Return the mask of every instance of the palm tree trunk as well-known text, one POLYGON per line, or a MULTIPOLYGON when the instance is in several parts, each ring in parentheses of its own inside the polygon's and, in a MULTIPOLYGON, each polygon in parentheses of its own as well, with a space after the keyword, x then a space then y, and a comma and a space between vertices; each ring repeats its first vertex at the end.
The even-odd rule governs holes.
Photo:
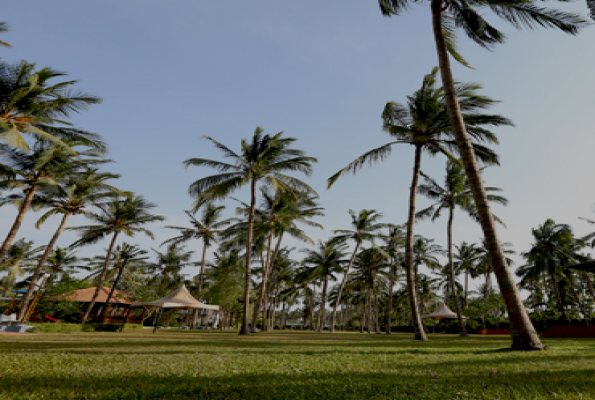
POLYGON ((559 310, 561 313, 564 319, 567 319, 566 314, 563 305, 562 297, 560 293, 557 280, 554 273, 553 269, 549 268, 548 271, 550 275, 551 281, 552 279, 552 284, 558 305, 559 310))
POLYGON ((256 327, 259 311, 260 312, 261 307, 263 309, 262 322, 262 330, 265 331, 266 318, 267 308, 267 302, 266 293, 268 276, 269 272, 269 267, 271 254, 272 238, 274 233, 272 230, 269 235, 266 252, 267 255, 265 259, 262 260, 262 276, 261 287, 259 295, 254 305, 253 313, 252 317, 251 332, 253 333, 257 332, 256 327))
POLYGON ((283 304, 280 317, 280 330, 284 330, 285 328, 285 323, 286 319, 285 314, 287 304, 284 300, 282 303, 284 303, 283 304))
POLYGON ((391 334, 391 319, 393 308, 393 297, 394 277, 395 273, 394 268, 394 260, 395 259, 391 258, 390 270, 389 285, 389 295, 387 315, 386 334, 391 334))
MULTIPOLYGON (((207 247, 206 241, 203 236, 203 248, 199 278, 197 294, 197 299, 200 301, 202 290, 204 275, 204 271, 206 260, 206 254, 208 246, 207 247)), ((198 320, 199 314, 199 310, 197 309, 193 311, 191 322, 191 329, 194 329, 198 320)))
POLYGON ((454 85, 450 62, 442 29, 442 20, 443 4, 442 0, 432 0, 431 4, 433 29, 443 87, 452 128, 460 154, 473 195, 477 209, 480 222, 501 292, 506 304, 511 327, 510 332, 513 340, 512 349, 517 350, 540 350, 545 348, 538 336, 523 305, 521 296, 509 269, 497 235, 495 224, 472 146, 466 131, 454 85))
POLYGON ((350 269, 352 266, 357 253, 358 247, 359 249, 360 242, 356 242, 356 245, 353 252, 352 256, 345 272, 340 286, 338 291, 337 296, 334 307, 332 312, 329 330, 331 332, 335 332, 335 325, 337 309, 340 303, 342 294, 347 280, 350 269))
POLYGON ((364 331, 364 327, 366 323, 366 318, 367 302, 367 298, 365 298, 364 306, 363 306, 361 319, 360 324, 360 333, 363 333, 364 331))
MULTIPOLYGON (((270 257, 269 262, 268 273, 271 277, 274 271, 276 257, 279 251, 283 235, 283 232, 281 232, 278 239, 271 257, 270 257)), ((274 316, 275 308, 272 309, 271 315, 273 315, 272 324, 268 324, 266 327, 266 330, 274 330, 274 316)), ((269 284, 272 284, 272 281, 269 281, 269 284)), ((275 301, 275 305, 274 307, 276 307, 276 299, 275 301)), ((272 287, 271 290, 272 292, 272 287)))
MULTIPOLYGON (((114 232, 114 234, 106 255, 105 263, 98 281, 97 287, 92 299, 86 311, 82 320, 81 324, 85 324, 86 320, 88 319, 93 308, 96 302, 96 300, 103 287, 103 283, 105 279, 107 273, 109 262, 111 258, 112 252, 119 232, 114 232)), ((106 307, 108 306, 106 303, 106 307)))
POLYGON ((39 186, 33 185, 26 190, 26 196, 20 208, 17 216, 0 250, 0 261, 2 261, 6 255, 11 245, 14 240, 23 220, 26 213, 30 207, 33 198, 39 186))
POLYGON ((319 333, 323 331, 324 329, 324 325, 326 296, 328 281, 328 277, 325 277, 323 286, 323 290, 322 294, 321 303, 319 307, 319 311, 317 327, 317 332, 319 333))
POLYGON ((451 293, 453 298, 454 305, 461 331, 461 336, 468 336, 465 327, 465 323, 462 317, 462 313, 456 289, 455 280, 454 263, 453 259, 452 242, 452 228, 454 216, 454 203, 451 203, 449 211, 449 216, 447 232, 447 240, 449 263, 449 276, 451 293))
POLYGON ((314 330, 315 329, 314 322, 314 316, 315 298, 315 287, 311 294, 310 299, 310 330, 314 330))
POLYGON ((465 271, 465 283, 464 302, 464 307, 466 307, 468 303, 468 282, 469 272, 466 268, 465 271))
POLYGON ((249 309, 250 305, 251 273, 252 243, 253 239, 253 230, 255 210, 256 200, 256 180, 252 178, 251 187, 251 199, 248 224, 245 265, 244 288, 244 310, 242 326, 240 331, 240 335, 244 334, 247 335, 250 333, 248 322, 249 309))
POLYGON ((374 306, 375 310, 373 314, 374 314, 375 322, 375 331, 378 335, 379 334, 381 333, 380 329, 379 316, 380 309, 379 311, 378 295, 375 284, 375 280, 373 276, 372 281, 372 293, 374 297, 374 306))
POLYGON ((55 244, 60 235, 64 229, 69 216, 71 212, 64 214, 60 225, 48 244, 35 270, 26 294, 22 302, 18 317, 18 321, 22 319, 27 309, 40 276, 43 268, 52 251, 55 244))
POLYGON ((270 321, 268 330, 274 330, 275 324, 275 318, 276 310, 278 302, 278 298, 280 290, 281 285, 279 281, 276 286, 276 288, 274 298, 271 315, 270 317, 270 321))
POLYGON ((413 262, 413 245, 415 220, 416 198, 418 182, 421 168, 421 161, 422 147, 416 144, 415 149, 415 157, 412 181, 410 189, 409 208, 409 212, 407 224, 405 264, 407 283, 407 288, 411 312, 411 317, 415 332, 415 340, 427 341, 428 339, 426 335, 420 313, 418 295, 418 290, 416 282, 416 269, 413 262))
POLYGON ((367 332, 371 334, 372 326, 372 301, 371 290, 369 287, 367 290, 367 308, 366 312, 367 316, 366 318, 367 324, 367 332))

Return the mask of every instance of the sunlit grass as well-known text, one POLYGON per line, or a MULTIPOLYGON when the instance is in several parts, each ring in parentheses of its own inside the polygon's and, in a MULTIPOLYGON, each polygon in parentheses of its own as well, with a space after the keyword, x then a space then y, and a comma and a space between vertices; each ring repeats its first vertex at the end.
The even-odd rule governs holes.
POLYGON ((461 338, 449 335, 430 335, 430 343, 413 342, 411 334, 378 335, 349 333, 317 334, 294 332, 261 333, 245 337, 233 332, 219 333, 162 331, 156 334, 135 330, 122 333, 85 333, 0 336, 0 399, 310 399, 381 399, 404 398, 433 399, 595 399, 595 339, 550 339, 546 343, 552 348, 546 352, 509 352, 510 339, 506 336, 461 338))

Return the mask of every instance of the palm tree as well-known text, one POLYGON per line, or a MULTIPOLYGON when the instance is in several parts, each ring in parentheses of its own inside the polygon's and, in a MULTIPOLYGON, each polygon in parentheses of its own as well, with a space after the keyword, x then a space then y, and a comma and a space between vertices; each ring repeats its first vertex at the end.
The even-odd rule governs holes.
POLYGON ((324 318, 326 302, 328 282, 329 280, 333 281, 337 280, 335 274, 343 272, 342 265, 348 261, 343 258, 345 255, 346 245, 330 240, 325 242, 319 241, 316 250, 305 249, 301 250, 307 254, 301 262, 306 266, 312 266, 303 272, 307 274, 310 280, 323 280, 323 285, 322 294, 318 317, 317 332, 321 332, 324 328, 324 318))
MULTIPOLYGON (((419 186, 419 193, 437 202, 416 214, 419 219, 430 218, 433 222, 440 217, 442 211, 448 210, 447 236, 448 264, 452 296, 461 332, 461 336, 468 336, 466 331, 461 308, 455 288, 455 272, 452 245, 452 230, 455 208, 460 208, 473 218, 477 220, 477 215, 471 191, 469 187, 467 179, 461 164, 448 159, 446 167, 446 174, 444 183, 444 187, 442 187, 429 177, 422 173, 426 183, 419 186)), ((501 196, 492 194, 488 194, 488 199, 493 202, 498 202, 504 205, 507 205, 507 199, 501 196)), ((485 187, 486 192, 501 191, 501 188, 489 187, 485 187)), ((501 221, 494 216, 495 220, 501 221)))
POLYGON ((8 289, 16 283, 16 278, 25 274, 25 271, 28 266, 34 265, 35 259, 38 253, 42 251, 43 247, 34 247, 34 241, 27 241, 23 238, 14 243, 9 249, 4 259, 0 263, 0 272, 6 272, 7 274, 4 280, 4 284, 2 296, 6 296, 8 289))
POLYGON ((44 268, 50 275, 50 276, 46 282, 46 286, 50 286, 56 278, 60 277, 60 280, 71 276, 80 270, 89 270, 90 268, 80 264, 81 260, 76 255, 76 251, 70 251, 66 248, 56 247, 47 259, 44 268))
POLYGON ((75 215, 86 214, 88 205, 97 204, 120 191, 107 183, 111 179, 119 178, 119 175, 108 173, 101 173, 96 169, 88 168, 81 172, 71 174, 62 187, 51 186, 48 191, 39 196, 37 200, 41 206, 51 208, 37 222, 36 227, 39 228, 52 215, 62 215, 61 223, 46 247, 44 253, 40 259, 32 277, 26 294, 21 304, 19 319, 24 315, 45 263, 50 255, 56 242, 63 231, 70 216, 75 215))
POLYGON ((181 279, 180 274, 181 270, 185 267, 197 264, 190 261, 193 251, 185 251, 185 247, 175 243, 171 243, 163 253, 153 249, 157 256, 157 261, 151 268, 151 272, 159 271, 159 272, 162 277, 160 285, 161 289, 166 288, 168 283, 178 284, 181 279))
POLYGON ((378 275, 383 274, 383 269, 390 265, 386 262, 386 254, 376 247, 365 249, 358 253, 354 262, 354 280, 361 282, 361 287, 366 289, 368 301, 368 321, 371 322, 371 318, 374 318, 376 333, 380 333, 379 314, 378 289, 377 280, 378 275), (372 299, 374 304, 372 307, 372 299))
POLYGON ((296 171, 301 172, 308 176, 312 174, 312 163, 317 162, 315 158, 305 156, 304 151, 290 148, 296 139, 282 137, 282 131, 272 136, 263 133, 263 128, 257 127, 250 142, 243 140, 241 154, 237 154, 227 147, 210 137, 205 137, 224 153, 224 157, 233 159, 233 164, 201 158, 192 158, 184 161, 184 166, 204 166, 213 168, 222 173, 200 179, 192 183, 189 188, 189 193, 196 198, 195 209, 206 202, 227 198, 230 193, 243 186, 249 184, 251 196, 246 243, 246 249, 243 328, 239 334, 249 334, 248 319, 250 296, 253 230, 256 201, 256 194, 257 184, 262 181, 280 191, 294 192, 296 189, 315 193, 313 189, 300 180, 283 174, 286 171, 296 171))
MULTIPOLYGON (((382 116, 384 123, 383 129, 391 135, 395 140, 370 151, 359 157, 328 180, 329 187, 340 177, 348 173, 355 173, 367 163, 372 164, 385 159, 391 152, 394 145, 400 144, 413 145, 415 152, 413 174, 409 197, 409 212, 407 224, 407 234, 405 260, 413 322, 416 340, 427 340, 413 290, 414 276, 412 265, 416 200, 418 182, 421 169, 421 157, 424 152, 434 155, 441 153, 453 158, 449 151, 458 151, 452 133, 445 101, 444 89, 436 87, 436 76, 439 70, 435 67, 431 73, 425 76, 421 88, 408 98, 407 106, 394 102, 387 103, 382 116)), ((479 158, 486 163, 498 163, 498 157, 493 151, 478 142, 498 143, 496 137, 487 127, 513 124, 507 119, 498 115, 483 114, 478 111, 496 103, 493 99, 475 94, 481 86, 474 84, 455 84, 456 95, 461 98, 461 106, 464 120, 473 136, 474 142, 470 145, 474 147, 479 158)))
POLYGON ((352 266, 359 248, 364 241, 373 241, 378 235, 379 230, 387 227, 387 224, 377 222, 383 216, 375 210, 368 210, 364 209, 357 214, 352 210, 348 211, 352 219, 351 224, 354 230, 336 230, 333 232, 337 235, 331 240, 338 242, 345 242, 349 240, 355 241, 355 247, 348 265, 343 275, 342 281, 338 291, 337 296, 331 317, 330 330, 333 333, 335 329, 336 314, 338 306, 341 302, 341 296, 348 278, 350 270, 352 266))
MULTIPOLYGON (((468 66, 466 62, 456 50, 456 28, 462 28, 468 37, 485 48, 489 48, 504 41, 504 35, 484 19, 478 11, 488 8, 497 16, 504 19, 515 27, 532 29, 538 27, 556 28, 573 35, 578 33, 580 25, 584 23, 584 19, 577 15, 556 10, 535 6, 535 0, 518 0, 510 1, 494 0, 472 3, 462 0, 430 0, 433 31, 445 97, 452 128, 466 173, 470 183, 484 235, 489 247, 500 288, 505 300, 511 324, 512 348, 519 350, 538 350, 544 348, 524 308, 521 297, 505 259, 499 240, 480 172, 469 136, 475 133, 467 127, 463 114, 464 109, 463 102, 459 102, 450 64, 449 54, 464 65, 468 66)), ((380 12, 385 16, 398 15, 412 5, 410 0, 379 0, 380 12)))
POLYGON ((465 275, 464 292, 463 307, 466 307, 468 302, 468 285, 469 275, 473 278, 477 278, 476 268, 481 256, 481 249, 474 244, 469 244, 463 241, 460 246, 455 246, 457 252, 452 256, 455 259, 454 264, 457 274, 463 272, 465 275))
POLYGON ((74 80, 59 82, 52 81, 67 75, 47 67, 35 72, 35 65, 22 60, 19 64, 11 65, 0 61, 0 140, 10 146, 26 151, 30 148, 21 134, 28 134, 40 139, 52 142, 69 150, 69 145, 62 140, 75 138, 85 141, 88 146, 98 146, 105 148, 98 135, 73 128, 71 124, 63 120, 73 114, 87 109, 90 105, 101 103, 101 98, 71 89, 78 82, 74 80))
POLYGON ((205 266, 207 249, 216 242, 219 235, 223 232, 223 228, 230 224, 231 219, 220 220, 225 206, 216 206, 209 202, 203 210, 200 220, 196 219, 189 210, 185 213, 190 217, 192 228, 176 226, 166 226, 166 228, 178 230, 181 235, 164 241, 162 244, 171 243, 177 244, 184 243, 192 239, 202 239, 203 245, 198 284, 197 297, 200 298, 203 287, 203 277, 205 266))
POLYGON ((96 290, 93 297, 83 318, 82 323, 85 323, 90 314, 103 285, 111 257, 118 235, 122 233, 130 237, 134 236, 137 233, 144 233, 152 239, 154 234, 143 226, 146 224, 165 220, 162 216, 151 214, 150 209, 157 207, 140 196, 132 195, 122 200, 117 199, 102 207, 100 213, 88 213, 85 215, 97 224, 93 225, 88 225, 70 228, 67 229, 80 231, 81 238, 70 246, 73 248, 84 245, 93 244, 110 235, 112 239, 107 250, 105 262, 100 276, 99 277, 96 290))
POLYGON ((389 227, 389 233, 385 236, 380 236, 381 240, 386 244, 382 248, 389 257, 390 259, 389 281, 388 304, 386 327, 386 334, 391 334, 391 329, 392 323, 391 318, 393 310, 393 293, 395 282, 396 269, 403 266, 404 256, 400 248, 404 247, 406 239, 406 232, 403 230, 404 226, 393 226, 395 225, 389 227))
MULTIPOLYGON (((61 179, 81 167, 103 162, 97 158, 101 153, 97 151, 90 151, 83 153, 92 157, 88 159, 83 159, 75 156, 63 147, 44 141, 38 141, 31 151, 25 151, 0 144, 0 156, 6 164, 0 165, 0 177, 4 178, 0 183, 0 189, 22 189, 23 194, 14 194, 7 197, 7 201, 14 201, 19 207, 19 212, 0 249, 0 260, 2 260, 11 245, 38 190, 42 187, 58 187, 61 179)), ((67 143, 74 148, 82 143, 68 140, 67 143)))
POLYGON ((565 281, 565 276, 560 267, 566 265, 578 262, 581 258, 581 255, 577 253, 576 242, 575 238, 569 225, 563 224, 556 224, 552 219, 548 219, 536 229, 532 229, 532 233, 534 240, 530 250, 521 254, 529 263, 522 269, 525 270, 524 276, 529 274, 534 277, 550 275, 552 288, 556 298, 559 312, 565 317, 564 303, 560 288, 560 281, 565 281), (529 272, 527 270, 530 265, 529 272))
MULTIPOLYGON (((260 208, 255 209, 255 220, 254 227, 255 237, 263 241, 266 255, 263 259, 261 289, 254 305, 251 328, 251 332, 256 332, 256 322, 259 310, 263 305, 263 320, 265 320, 268 298, 265 294, 267 289, 269 275, 273 272, 273 263, 279 251, 284 235, 288 234, 292 237, 303 242, 311 244, 315 243, 297 226, 297 221, 312 227, 322 228, 321 225, 310 220, 312 217, 323 215, 316 201, 317 197, 305 192, 278 192, 272 193, 263 187, 261 191, 262 204, 260 208), (273 241, 276 236, 276 243, 273 250, 273 241)), ((236 210, 236 214, 248 215, 250 208, 249 204, 243 203, 243 207, 236 210)), ((246 226, 246 222, 241 222, 235 227, 246 226)), ((268 329, 267 325, 263 325, 264 330, 268 329)))

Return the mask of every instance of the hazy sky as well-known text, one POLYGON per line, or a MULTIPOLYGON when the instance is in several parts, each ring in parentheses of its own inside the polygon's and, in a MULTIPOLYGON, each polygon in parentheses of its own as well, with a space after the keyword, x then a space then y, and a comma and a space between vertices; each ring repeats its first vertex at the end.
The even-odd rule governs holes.
MULTIPOLYGON (((162 226, 186 224, 182 210, 190 208, 189 183, 214 171, 195 168, 185 171, 181 162, 189 157, 220 158, 220 154, 201 136, 208 135, 239 151, 240 139, 249 138, 256 126, 298 138, 295 146, 320 159, 313 176, 306 181, 318 191, 327 216, 319 220, 326 231, 307 229, 314 239, 327 239, 333 229, 349 228, 348 210, 374 209, 384 214, 386 222, 405 223, 414 149, 408 146, 397 147, 388 161, 343 179, 327 192, 326 179, 362 153, 390 140, 381 129, 380 115, 386 101, 404 102, 437 63, 432 36, 430 13, 425 3, 398 17, 382 18, 375 0, 280 1, 276 0, 178 0, 24 1, 3 3, 1 20, 8 22, 11 30, 0 38, 14 47, 0 50, 2 60, 13 62, 25 60, 64 71, 79 82, 78 88, 103 98, 103 103, 73 118, 78 127, 102 134, 110 146, 109 157, 117 162, 107 169, 124 175, 116 186, 139 193, 158 205, 156 212, 167 217, 167 223, 154 225, 155 242, 141 237, 125 240, 152 248, 173 235, 162 226)), ((484 175, 488 186, 502 187, 511 204, 507 207, 495 206, 495 212, 508 226, 499 230, 501 240, 512 242, 517 252, 527 251, 531 242, 531 230, 549 218, 572 225, 579 235, 594 229, 578 217, 594 218, 595 187, 590 178, 595 170, 593 120, 595 105, 593 76, 595 32, 590 26, 575 38, 553 30, 517 31, 502 21, 493 20, 509 39, 490 53, 461 36, 460 51, 475 69, 454 66, 455 79, 482 83, 483 93, 502 102, 491 110, 515 121, 516 128, 499 128, 501 166, 489 169, 484 175)), ((18 236, 30 238, 40 245, 46 244, 59 221, 51 218, 39 232, 32 225, 38 216, 30 212, 18 236)), ((454 243, 480 241, 480 226, 460 214, 455 217, 454 243)), ((445 244, 445 220, 418 223, 416 233, 435 238, 437 243, 445 244)), ((445 159, 424 157, 422 170, 442 183, 445 159)), ((16 214, 15 208, 0 208, 1 226, 7 231, 16 214)), ((564 8, 587 16, 586 2, 579 1, 564 8)), ((72 232, 61 237, 58 246, 67 246, 77 237, 72 232)), ((91 256, 107 246, 107 242, 80 251, 91 256)), ((431 204, 421 197, 418 203, 420 208, 431 204)), ((248 202, 245 191, 234 195, 248 202)), ((84 218, 75 218, 73 224, 85 224, 84 218)), ((230 217, 236 204, 228 201, 230 217)))

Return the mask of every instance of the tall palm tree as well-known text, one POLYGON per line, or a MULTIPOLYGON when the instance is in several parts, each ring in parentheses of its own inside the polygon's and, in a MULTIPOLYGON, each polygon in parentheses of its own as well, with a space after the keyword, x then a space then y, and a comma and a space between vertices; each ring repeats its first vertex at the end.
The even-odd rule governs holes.
POLYGON ((372 247, 363 250, 358 253, 354 262, 354 278, 362 283, 362 287, 367 289, 368 301, 368 321, 371 322, 373 317, 376 333, 380 333, 378 291, 377 278, 379 275, 384 274, 384 269, 390 265, 386 261, 386 254, 376 247, 372 247))
POLYGON ((324 328, 325 315, 325 308, 327 300, 327 296, 328 280, 335 281, 336 277, 335 274, 343 272, 343 264, 348 261, 344 258, 347 245, 331 240, 325 242, 319 241, 316 250, 306 249, 301 250, 307 254, 301 262, 306 266, 312 266, 304 271, 311 280, 323 280, 323 285, 322 294, 318 317, 317 332, 321 332, 324 328))
POLYGON ((47 67, 35 71, 35 64, 22 61, 18 64, 12 65, 0 61, 0 141, 10 146, 26 151, 30 148, 22 135, 28 134, 40 139, 49 141, 69 149, 69 145, 62 140, 75 138, 86 141, 89 146, 104 146, 98 135, 73 128, 71 124, 63 120, 73 114, 88 109, 89 105, 101 103, 100 98, 78 91, 71 88, 78 82, 74 80, 59 82, 53 81, 67 75, 47 67))
POLYGON ((334 333, 337 309, 341 301, 341 296, 348 278, 350 270, 352 266, 358 251, 363 242, 368 241, 373 241, 378 235, 379 231, 388 225, 377 221, 383 216, 375 210, 367 210, 365 209, 356 214, 352 209, 348 211, 351 217, 351 223, 353 230, 336 230, 333 232, 337 235, 331 240, 338 242, 345 242, 349 240, 355 241, 355 247, 348 265, 345 270, 341 284, 338 290, 337 296, 331 317, 330 327, 330 331, 334 333))
MULTIPOLYGON (((466 331, 461 308, 455 288, 455 273, 452 244, 452 231, 455 207, 464 211, 473 218, 477 220, 477 214, 469 184, 461 164, 448 159, 446 167, 446 174, 443 187, 438 184, 434 180, 422 173, 425 181, 419 188, 419 193, 437 202, 416 214, 419 219, 430 218, 433 222, 440 217, 442 211, 448 210, 447 237, 448 264, 451 288, 451 292, 461 332, 461 336, 468 336, 466 331)), ((502 196, 493 194, 488 194, 488 199, 493 202, 497 202, 504 205, 507 205, 507 199, 502 196)), ((485 187, 486 192, 501 191, 501 188, 489 187, 485 187)), ((494 218, 501 222, 501 221, 494 216, 494 218)))
POLYGON ((200 220, 196 219, 190 211, 185 212, 190 218, 191 228, 176 226, 166 226, 166 228, 178 230, 180 235, 165 241, 161 244, 172 243, 177 244, 184 243, 192 239, 202 239, 203 243, 202 254, 200 266, 200 271, 198 277, 198 286, 197 295, 200 300, 203 287, 203 280, 206 258, 206 253, 208 249, 213 243, 217 242, 218 236, 223 232, 223 228, 231 223, 231 219, 220 220, 225 206, 216 206, 212 203, 208 203, 203 210, 200 220))
MULTIPOLYGON (((0 260, 2 260, 11 245, 38 190, 42 187, 58 187, 61 179, 81 167, 103 162, 99 157, 102 153, 95 150, 91 151, 81 152, 81 155, 90 156, 90 158, 77 157, 63 147, 44 141, 38 141, 30 151, 25 151, 0 144, 0 159, 4 161, 4 165, 0 165, 0 177, 5 178, 0 181, 0 189, 21 189, 23 194, 15 194, 8 196, 6 200, 13 200, 18 205, 19 209, 17 216, 6 237, 0 249, 0 260)), ((82 144, 74 141, 66 141, 72 148, 82 144)))
MULTIPOLYGON (((268 277, 273 271, 273 263, 279 251, 283 239, 286 234, 305 243, 314 243, 296 223, 300 222, 312 227, 322 228, 321 224, 311 221, 313 217, 323 215, 316 201, 317 196, 304 192, 278 192, 273 193, 265 188, 262 188, 261 193, 262 204, 260 208, 255 209, 255 221, 254 228, 255 236, 264 241, 266 257, 263 257, 261 288, 254 305, 251 328, 252 332, 256 332, 256 322, 259 310, 263 305, 263 320, 266 320, 267 298, 266 294, 268 283, 268 277), (273 247, 273 242, 276 237, 276 243, 273 247)), ((244 207, 236 209, 236 213, 247 216, 251 207, 247 203, 242 203, 244 207)), ((238 225, 246 226, 246 222, 241 221, 238 225)), ((264 330, 268 329, 267 325, 263 325, 264 330)))
MULTIPOLYGON (((425 76, 421 87, 412 96, 408 96, 407 106, 394 102, 387 103, 382 116, 384 122, 383 129, 391 135, 395 140, 365 153, 327 180, 329 188, 340 177, 348 173, 355 173, 367 163, 372 164, 385 159, 391 152, 394 145, 403 144, 413 146, 415 152, 413 173, 409 196, 409 211, 407 225, 407 236, 405 254, 405 263, 410 295, 410 303, 416 340, 427 340, 413 289, 414 285, 413 259, 413 245, 417 188, 421 167, 421 159, 424 152, 434 155, 441 153, 452 159, 454 158, 450 151, 459 152, 451 130, 445 99, 444 89, 437 87, 436 77, 439 69, 434 68, 431 73, 425 76)), ((498 157, 493 151, 479 142, 498 143, 495 135, 487 127, 513 124, 509 120, 499 115, 483 114, 480 110, 496 103, 496 101, 475 92, 482 87, 476 84, 455 84, 456 94, 460 99, 464 121, 468 126, 474 140, 471 144, 475 149, 478 156, 484 163, 498 164, 498 157)))
POLYGON ((406 233, 403 226, 395 226, 389 226, 388 234, 380 236, 381 240, 386 244, 382 248, 389 257, 390 258, 389 281, 388 304, 386 323, 386 334, 391 334, 393 303, 393 292, 395 283, 396 269, 402 266, 404 259, 404 255, 401 249, 404 248, 406 240, 406 233))
POLYGON ((62 185, 49 187, 47 191, 37 198, 37 202, 43 207, 50 208, 37 222, 36 227, 38 228, 50 217, 54 215, 62 215, 62 220, 47 246, 35 270, 26 293, 21 304, 19 318, 22 318, 26 311, 45 263, 53 250, 54 246, 65 227, 68 219, 72 215, 86 214, 88 206, 99 203, 116 193, 120 193, 117 189, 108 184, 108 180, 120 178, 118 174, 100 172, 95 168, 88 168, 80 172, 76 171, 68 176, 66 182, 62 185))
MULTIPOLYGON (((468 37, 485 48, 489 48, 504 41, 504 35, 484 19, 480 12, 489 8, 494 14, 510 23, 517 29, 524 28, 532 29, 538 27, 556 28, 573 35, 579 32, 580 25, 586 21, 578 15, 536 6, 536 0, 488 0, 484 2, 470 3, 464 0, 430 0, 433 31, 445 97, 452 128, 464 167, 471 186, 483 232, 489 247, 500 288, 505 300, 511 324, 512 348, 520 350, 538 350, 544 348, 524 308, 521 297, 505 259, 498 236, 474 151, 469 136, 475 133, 467 127, 463 115, 463 104, 459 100, 450 64, 449 54, 456 60, 468 66, 456 49, 456 28, 462 28, 468 37)), ((413 3, 409 0, 379 0, 380 12, 385 16, 399 15, 413 3)))
POLYGON ((230 193, 246 185, 250 185, 250 211, 248 217, 248 228, 246 240, 246 249, 243 328, 239 334, 249 334, 248 319, 250 296, 253 229, 256 200, 257 183, 264 182, 279 191, 293 192, 297 190, 309 191, 315 193, 312 188, 300 180, 286 175, 282 172, 289 171, 296 171, 301 172, 308 176, 312 174, 312 163, 317 162, 315 158, 306 156, 304 151, 290 148, 296 138, 286 138, 281 131, 273 136, 263 133, 263 128, 257 127, 251 141, 242 140, 240 155, 234 152, 226 146, 210 137, 205 137, 223 152, 225 158, 231 158, 234 163, 227 163, 219 161, 200 158, 192 158, 184 161, 184 166, 203 166, 215 169, 222 173, 200 179, 192 183, 189 188, 189 193, 196 198, 195 209, 206 202, 227 198, 230 193))
POLYGON ((92 299, 83 317, 82 323, 84 324, 88 318, 91 312, 103 285, 113 250, 119 234, 123 234, 129 237, 133 237, 137 233, 143 233, 153 239, 153 233, 143 226, 149 223, 163 221, 165 217, 149 213, 156 205, 147 201, 140 196, 132 195, 122 200, 116 198, 111 202, 101 208, 101 212, 97 213, 87 213, 86 216, 97 224, 68 228, 68 229, 80 231, 81 238, 70 246, 73 248, 96 243, 106 237, 111 235, 112 239, 107 250, 105 262, 100 276, 99 277, 96 290, 92 299))

